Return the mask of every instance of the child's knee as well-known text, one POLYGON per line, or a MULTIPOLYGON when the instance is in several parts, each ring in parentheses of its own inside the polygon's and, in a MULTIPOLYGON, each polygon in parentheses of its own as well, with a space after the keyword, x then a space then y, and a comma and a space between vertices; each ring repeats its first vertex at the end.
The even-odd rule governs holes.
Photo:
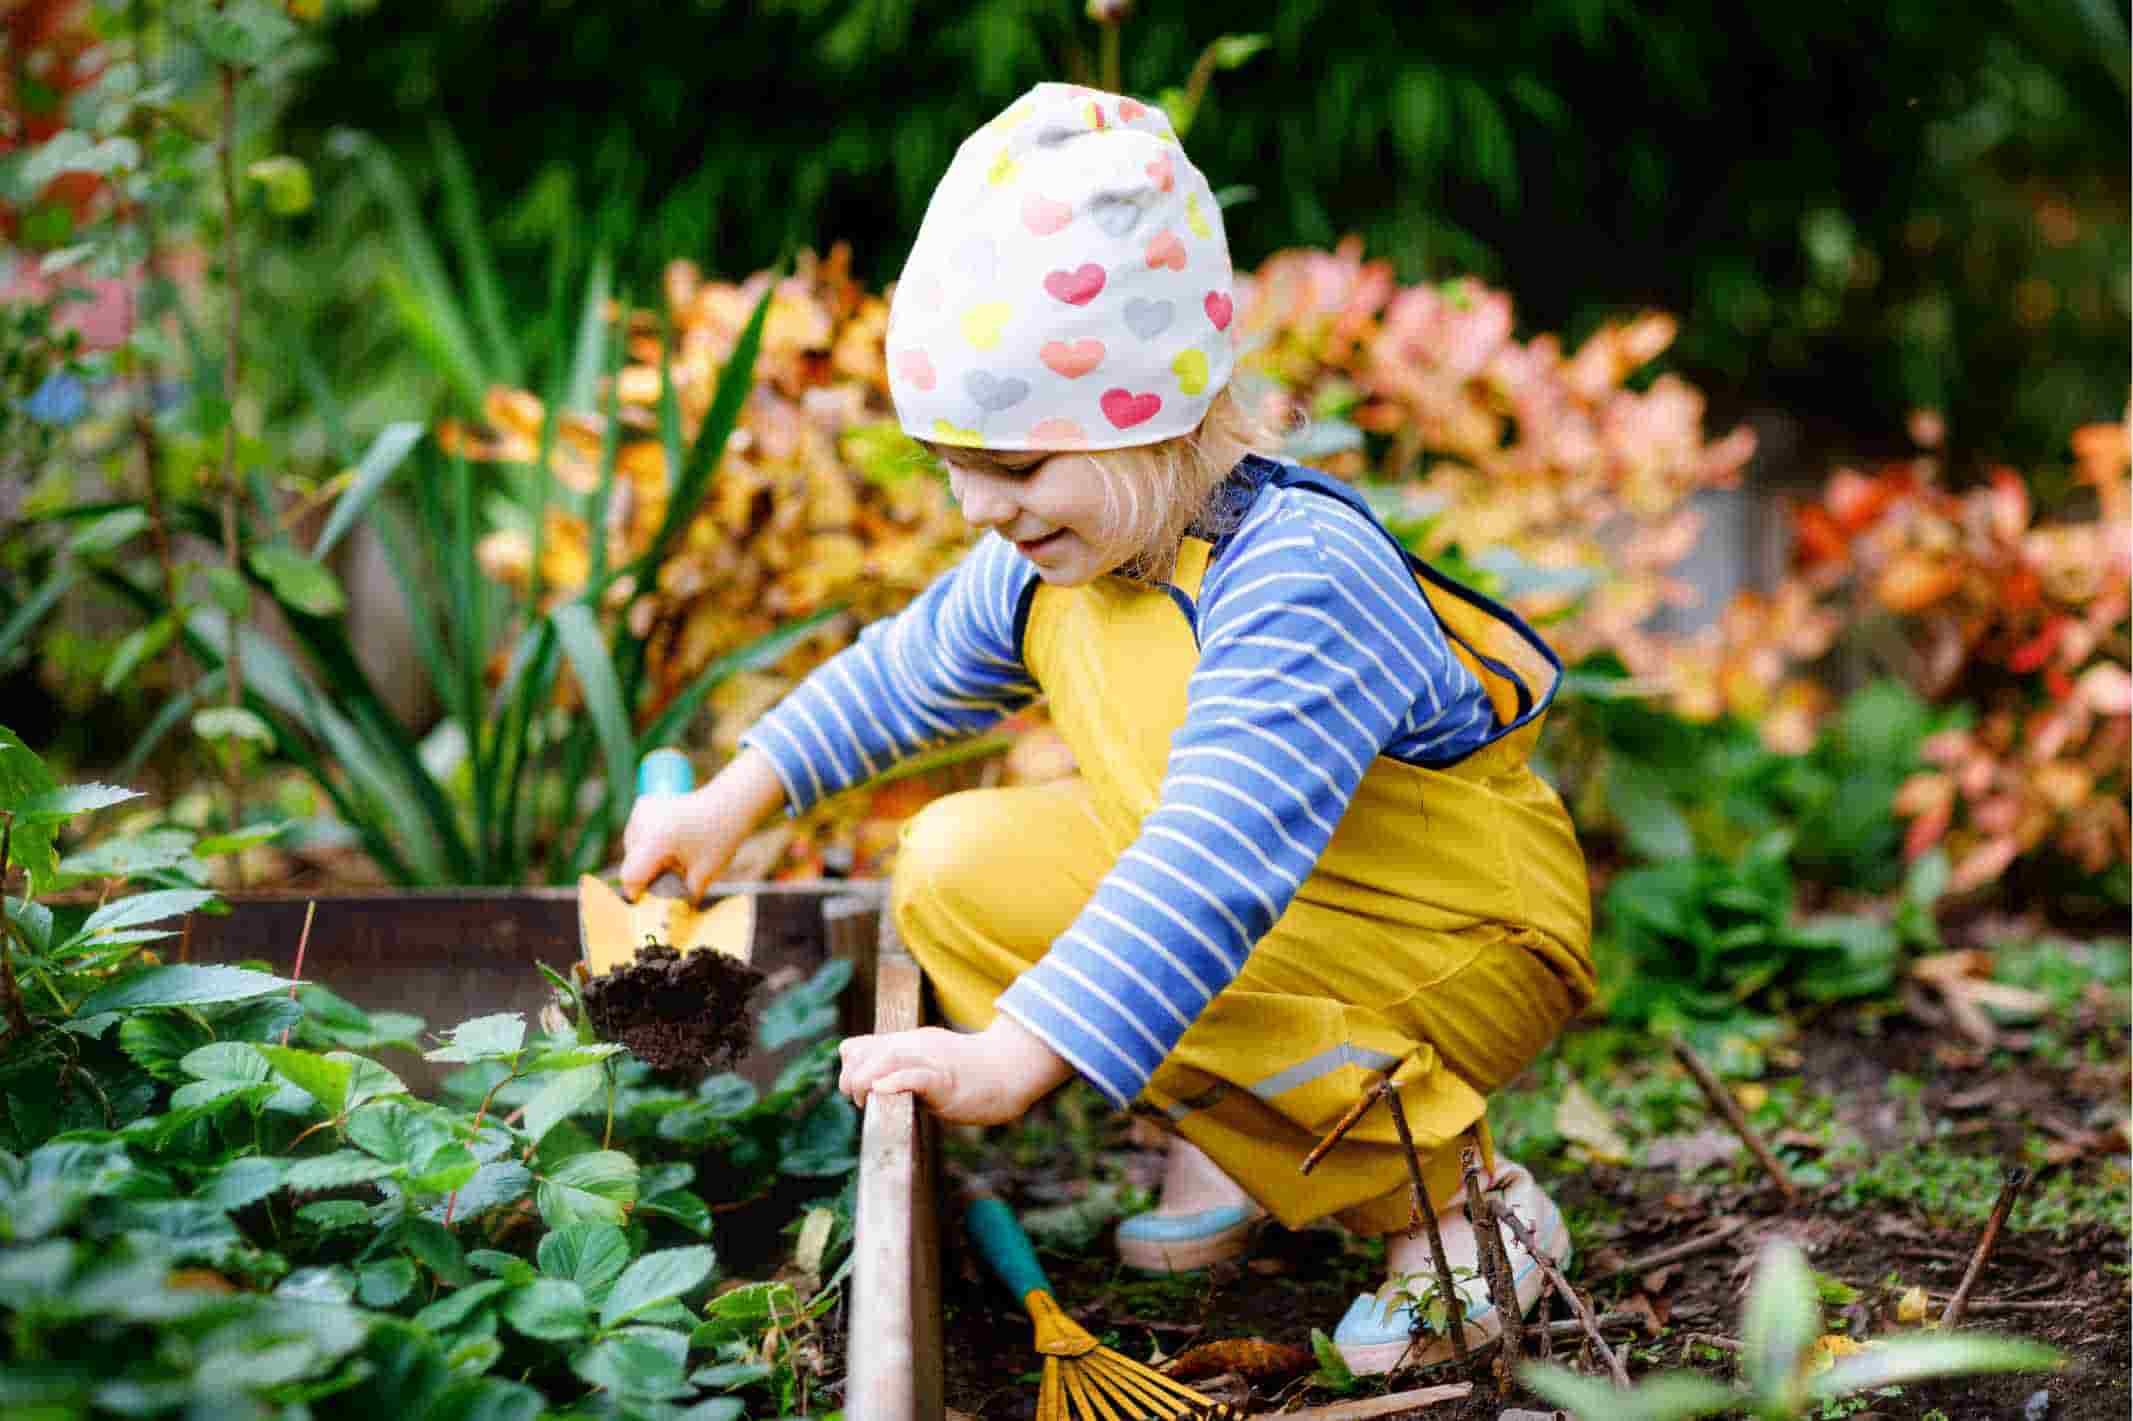
POLYGON ((908 946, 940 936, 934 928, 943 913, 964 916, 985 874, 985 841, 999 829, 970 802, 976 795, 952 794, 930 802, 902 825, 892 874, 891 895, 892 912, 908 946))

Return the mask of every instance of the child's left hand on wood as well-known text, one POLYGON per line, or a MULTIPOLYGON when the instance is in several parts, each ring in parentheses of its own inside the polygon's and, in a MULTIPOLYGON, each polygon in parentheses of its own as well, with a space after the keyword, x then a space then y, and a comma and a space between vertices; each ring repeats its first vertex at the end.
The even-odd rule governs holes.
POLYGON ((1013 1121, 1072 1074, 1072 1068, 1037 1035, 1004 1015, 984 1031, 969 1035, 934 1027, 849 1038, 841 1043, 842 1070, 838 1088, 863 1108, 870 1093, 912 1093, 948 1123, 986 1125, 1013 1121))

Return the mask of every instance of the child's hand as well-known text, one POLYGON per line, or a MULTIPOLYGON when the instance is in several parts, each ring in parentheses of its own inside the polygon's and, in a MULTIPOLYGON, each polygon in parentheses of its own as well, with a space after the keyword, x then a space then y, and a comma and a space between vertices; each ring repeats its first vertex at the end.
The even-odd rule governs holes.
POLYGON ((623 833, 624 857, 619 871, 623 896, 634 900, 661 871, 671 866, 683 875, 690 898, 700 898, 760 820, 784 800, 784 791, 767 759, 752 749, 746 749, 707 784, 687 795, 650 795, 637 799, 623 833))
POLYGON ((861 1108, 870 1093, 915 1094, 945 1122, 960 1124, 996 1124, 1014 1120, 1073 1073, 1070 1065, 1027 1028, 1003 1015, 983 1032, 968 1036, 936 1027, 849 1038, 841 1043, 842 1072, 838 1086, 861 1108))

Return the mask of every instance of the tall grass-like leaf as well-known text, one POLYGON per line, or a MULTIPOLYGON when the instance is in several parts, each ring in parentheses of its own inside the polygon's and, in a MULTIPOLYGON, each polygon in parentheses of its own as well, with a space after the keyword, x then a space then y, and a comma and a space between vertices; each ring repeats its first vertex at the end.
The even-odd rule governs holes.
POLYGON ((492 379, 448 279, 444 263, 414 197, 387 150, 366 135, 358 140, 356 149, 366 179, 384 207, 401 261, 401 270, 385 272, 386 290, 410 335, 423 347, 469 409, 478 409, 492 379))
POLYGON ((311 555, 318 560, 324 560, 402 464, 423 434, 423 425, 409 421, 390 424, 376 436, 357 467, 353 481, 337 500, 311 555))
POLYGON ((4 660, 12 648, 25 638, 75 582, 77 573, 71 561, 62 560, 51 576, 17 607, 15 612, 0 629, 0 660, 4 660))
POLYGON ((833 605, 780 627, 711 662, 669 704, 639 738, 639 755, 673 741, 712 690, 739 672, 770 667, 844 609, 833 605))
POLYGON ((1821 1311, 1812 1273, 1799 1246, 1782 1239, 1768 1243, 1759 1259, 1743 1315, 1741 1365, 1743 1375, 1758 1404, 1766 1408, 1797 1407, 1800 1361, 1820 1331, 1821 1311))
POLYGON ((606 307, 611 294, 612 270, 608 256, 603 252, 595 258, 582 301, 565 397, 567 409, 590 410, 594 406, 601 370, 606 361, 606 307))
POLYGON ((607 778, 604 821, 598 834, 589 825, 585 838, 602 838, 625 819, 635 764, 634 742, 612 661, 592 611, 578 602, 559 607, 551 618, 562 648, 575 671, 603 753, 607 778))
POLYGON ((475 185, 462 150, 444 123, 433 120, 429 127, 432 146, 439 165, 445 223, 459 255, 461 267, 471 292, 475 321, 486 344, 492 380, 517 386, 524 382, 524 360, 505 318, 500 282, 479 214, 475 185))
POLYGON ((1828 1371, 1808 1381, 1809 1394, 1819 1399, 1833 1399, 1862 1391, 1945 1376, 1999 1372, 2051 1370, 2062 1364, 2065 1358, 2054 1348, 2026 1340, 1983 1335, 1954 1334, 1939 1336, 1908 1336, 1879 1341, 1862 1351, 1838 1358, 1828 1371))

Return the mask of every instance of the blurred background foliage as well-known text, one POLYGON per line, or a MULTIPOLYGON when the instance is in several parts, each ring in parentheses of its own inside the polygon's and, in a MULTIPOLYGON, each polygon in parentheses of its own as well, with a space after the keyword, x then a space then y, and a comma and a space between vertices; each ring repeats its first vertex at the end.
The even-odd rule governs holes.
MULTIPOLYGON (((1515 7, 1250 0, 1214 8, 1157 0, 1122 8, 1122 86, 1145 97, 1177 84, 1221 34, 1264 33, 1267 49, 1211 86, 1194 118, 1188 144, 1218 186, 1251 190, 1229 225, 1240 267, 1291 245, 1329 246, 1353 232, 1405 282, 1470 274, 1513 289, 1532 327, 1581 335, 1609 313, 1653 304, 1684 318, 1672 361, 1727 406, 1786 405, 1869 441, 1917 405, 1947 410, 1954 452, 2060 460, 2069 427, 2120 412, 2126 393, 2128 25, 2123 0, 1898 0, 1874 6, 1815 0, 1777 7, 1546 0, 1515 7)), ((800 246, 852 241, 855 275, 876 286, 894 277, 934 182, 960 138, 1033 81, 1099 78, 1099 33, 1076 0, 981 0, 953 8, 890 0, 505 5, 499 0, 334 8, 320 37, 330 56, 299 83, 288 119, 291 149, 348 175, 347 128, 373 135, 405 168, 416 201, 437 210, 452 192, 440 124, 473 154, 476 202, 513 291, 538 294, 556 236, 614 255, 623 288, 650 293, 666 260, 683 253, 715 272, 756 271, 800 246)), ((352 239, 376 223, 354 196, 329 196, 302 229, 317 242, 312 264, 373 262, 352 239)), ((324 343, 357 339, 364 322, 321 310, 314 332, 324 343)))

